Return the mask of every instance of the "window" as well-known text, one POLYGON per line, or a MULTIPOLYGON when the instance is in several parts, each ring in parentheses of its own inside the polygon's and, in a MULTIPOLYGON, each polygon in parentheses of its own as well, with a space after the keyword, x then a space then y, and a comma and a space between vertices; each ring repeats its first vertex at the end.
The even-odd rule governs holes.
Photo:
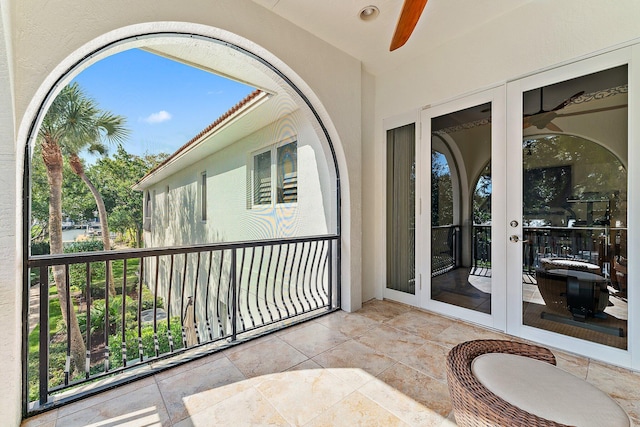
POLYGON ((207 221, 207 175, 206 171, 201 173, 200 198, 201 213, 201 217, 202 221, 207 221))
POLYGON ((169 186, 166 186, 165 189, 165 201, 164 199, 165 205, 165 217, 167 220, 168 222, 169 217, 170 207, 169 190, 169 186))
POLYGON ((298 191, 297 184, 297 141, 294 140, 285 144, 276 145, 267 150, 253 155, 252 174, 252 206, 267 206, 273 204, 273 194, 276 194, 275 201, 278 204, 293 203, 297 202, 298 191), (271 176, 276 176, 275 183, 271 176))
POLYGON ((254 188, 253 201, 254 205, 267 205, 271 204, 271 151, 267 151, 262 153, 261 153, 254 156, 254 161, 253 190, 254 188))
POLYGON ((152 208, 151 201, 151 193, 148 189, 145 193, 144 215, 143 228, 144 231, 150 231, 151 229, 151 212, 152 208))
POLYGON ((278 181, 277 185, 278 203, 293 203, 297 201, 297 142, 295 141, 277 148, 277 173, 278 181))

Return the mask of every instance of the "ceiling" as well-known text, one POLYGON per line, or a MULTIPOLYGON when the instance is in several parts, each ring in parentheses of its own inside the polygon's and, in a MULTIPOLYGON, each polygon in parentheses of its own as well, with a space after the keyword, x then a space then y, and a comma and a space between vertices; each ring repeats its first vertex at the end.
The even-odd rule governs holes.
POLYGON ((366 69, 373 74, 380 74, 426 53, 435 48, 489 23, 496 18, 535 0, 430 0, 427 4, 420 20, 407 44, 393 52, 389 52, 389 47, 404 0, 252 0, 361 61, 366 69), (364 21, 359 18, 359 12, 367 5, 376 5, 380 11, 379 17, 371 21, 364 21))

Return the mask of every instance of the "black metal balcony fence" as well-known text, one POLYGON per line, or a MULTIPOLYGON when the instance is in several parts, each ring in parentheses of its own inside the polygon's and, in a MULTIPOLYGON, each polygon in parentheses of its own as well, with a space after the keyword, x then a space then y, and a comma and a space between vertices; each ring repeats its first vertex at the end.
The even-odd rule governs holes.
POLYGON ((432 242, 431 251, 432 251, 431 268, 433 277, 446 273, 459 265, 461 245, 460 244, 460 227, 456 225, 448 226, 432 226, 431 230, 432 234, 431 238, 432 242))
POLYGON ((102 390, 99 380, 109 378, 109 387, 118 382, 118 375, 143 367, 151 367, 146 374, 154 373, 153 362, 183 358, 187 352, 204 355, 339 308, 339 238, 335 235, 313 237, 133 250, 33 256, 28 260, 29 271, 37 273, 33 289, 39 289, 38 308, 31 315, 27 365, 25 369, 25 400, 28 413, 33 413, 86 396, 86 392, 77 392, 79 386, 97 382, 91 393, 102 390), (76 339, 86 350, 81 363, 74 354, 78 347, 74 332, 79 329, 76 339), (63 296, 58 294, 55 280, 62 281, 63 296), (116 294, 110 295, 108 288, 115 284, 116 294), (68 327, 77 321, 77 328, 68 327))
POLYGON ((523 227, 523 272, 528 273, 534 272, 536 268, 540 266, 540 258, 568 258, 577 259, 601 266, 603 274, 608 275, 610 266, 615 261, 626 257, 627 228, 622 227, 593 226, 589 227, 523 227))

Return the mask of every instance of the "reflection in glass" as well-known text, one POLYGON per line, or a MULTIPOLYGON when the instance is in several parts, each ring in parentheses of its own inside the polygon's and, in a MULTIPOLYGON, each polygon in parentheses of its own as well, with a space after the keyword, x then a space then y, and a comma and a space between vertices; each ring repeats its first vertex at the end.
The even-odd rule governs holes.
POLYGON ((527 325, 623 349, 627 348, 627 298, 626 294, 627 224, 627 67, 623 66, 533 90, 524 93, 523 138, 522 151, 523 167, 523 323, 527 325))
POLYGON ((491 313, 491 170, 490 166, 491 150, 491 103, 482 105, 433 118, 431 124, 432 137, 431 176, 431 299, 486 313, 491 313))

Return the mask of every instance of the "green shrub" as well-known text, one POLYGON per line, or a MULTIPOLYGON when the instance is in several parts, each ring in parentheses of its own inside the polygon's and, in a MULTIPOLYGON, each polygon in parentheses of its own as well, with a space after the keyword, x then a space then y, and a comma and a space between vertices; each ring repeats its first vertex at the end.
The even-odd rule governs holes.
MULTIPOLYGON (((127 353, 127 362, 139 358, 138 339, 138 326, 126 329, 125 333, 127 353)), ((143 348, 144 358, 155 357, 155 349, 153 335, 153 325, 150 323, 143 325, 141 332, 143 348)), ((112 337, 110 344, 111 350, 111 367, 122 367, 122 336, 120 331, 112 337)), ((157 331, 159 347, 159 352, 161 355, 170 351, 169 342, 167 334, 167 324, 165 319, 157 324, 157 331)), ((181 326, 179 316, 171 318, 171 332, 173 340, 174 350, 183 348, 181 326)))
POLYGON ((32 242, 31 245, 31 255, 45 255, 50 253, 50 247, 49 243, 45 241, 40 241, 42 242, 32 242))
POLYGON ((64 250, 65 253, 74 253, 87 252, 104 251, 104 246, 102 240, 89 240, 85 241, 81 241, 73 242, 67 245, 65 245, 64 250))

